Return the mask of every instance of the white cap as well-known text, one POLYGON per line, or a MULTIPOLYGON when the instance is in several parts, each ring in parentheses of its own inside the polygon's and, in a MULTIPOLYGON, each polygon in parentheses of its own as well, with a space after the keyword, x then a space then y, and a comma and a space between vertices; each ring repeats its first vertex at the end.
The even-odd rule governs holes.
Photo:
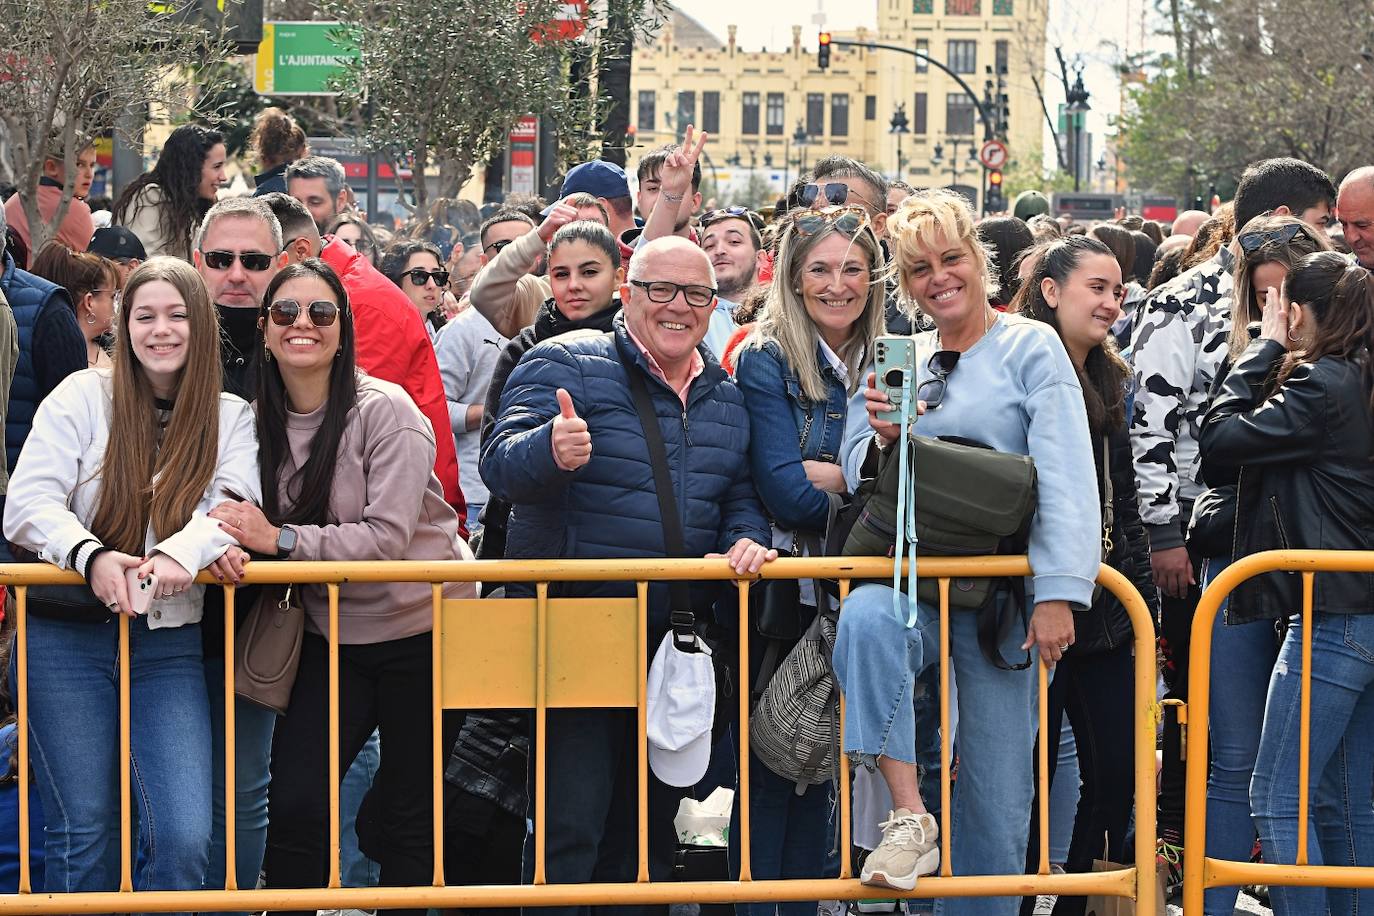
POLYGON ((675 645, 673 632, 669 632, 662 641, 649 668, 647 683, 647 731, 649 763, 652 772, 661 782, 674 787, 692 787, 704 776, 710 760, 715 699, 715 679, 710 651, 698 637, 692 637, 698 651, 685 653, 675 645))

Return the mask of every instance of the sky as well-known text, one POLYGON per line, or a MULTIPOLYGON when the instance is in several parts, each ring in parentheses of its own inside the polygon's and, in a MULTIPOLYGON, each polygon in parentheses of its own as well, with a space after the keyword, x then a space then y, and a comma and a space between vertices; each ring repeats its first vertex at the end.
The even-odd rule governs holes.
MULTIPOLYGON (((1040 77, 1051 113, 1065 97, 1053 48, 1061 47, 1071 68, 1077 58, 1084 66, 1084 83, 1091 96, 1086 130, 1098 137, 1093 149, 1101 150, 1101 137, 1114 131, 1108 127, 1108 118, 1119 112, 1120 86, 1115 67, 1126 51, 1138 52, 1142 45, 1142 7, 1148 15, 1143 30, 1144 46, 1153 51, 1167 46, 1167 41, 1154 34, 1161 27, 1150 0, 1050 0, 1050 19, 1047 30, 1046 73, 1040 77)), ((728 24, 738 25, 737 41, 744 50, 790 46, 792 24, 803 24, 804 45, 814 47, 815 15, 822 14, 828 27, 839 32, 861 26, 875 27, 877 0, 760 0, 754 3, 741 3, 737 0, 673 0, 678 6, 724 40, 728 24)))

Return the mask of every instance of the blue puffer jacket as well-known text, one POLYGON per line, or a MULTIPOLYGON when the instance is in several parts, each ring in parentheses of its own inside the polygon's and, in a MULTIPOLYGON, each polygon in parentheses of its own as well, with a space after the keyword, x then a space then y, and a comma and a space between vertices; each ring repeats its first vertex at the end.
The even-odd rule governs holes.
MULTIPOLYGON (((748 462, 749 421, 741 393, 710 353, 699 348, 707 367, 691 384, 686 410, 674 391, 650 373, 645 360, 627 334, 623 315, 617 316, 613 333, 579 332, 549 340, 528 351, 511 375, 501 398, 499 419, 481 449, 481 473, 492 493, 512 503, 507 558, 585 558, 662 557, 666 554, 657 497, 646 444, 620 356, 647 376, 666 451, 688 557, 726 551, 744 536, 766 545, 770 533, 751 481, 748 462), (592 435, 592 459, 580 469, 568 473, 557 468, 551 448, 552 421, 559 414, 555 391, 566 388, 592 435)), ((633 595, 633 583, 570 583, 559 593, 570 596, 633 595)), ((667 587, 655 584, 650 594, 650 631, 660 632, 667 627, 667 587)), ((530 594, 530 588, 511 587, 508 594, 530 594)))

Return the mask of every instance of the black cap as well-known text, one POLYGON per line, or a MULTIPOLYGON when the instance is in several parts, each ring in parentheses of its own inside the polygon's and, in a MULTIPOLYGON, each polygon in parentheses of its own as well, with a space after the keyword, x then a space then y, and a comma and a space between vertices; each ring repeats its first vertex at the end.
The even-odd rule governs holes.
POLYGON ((136 259, 140 261, 147 260, 146 250, 137 236, 130 230, 124 227, 115 226, 96 229, 87 252, 112 260, 121 260, 136 259))

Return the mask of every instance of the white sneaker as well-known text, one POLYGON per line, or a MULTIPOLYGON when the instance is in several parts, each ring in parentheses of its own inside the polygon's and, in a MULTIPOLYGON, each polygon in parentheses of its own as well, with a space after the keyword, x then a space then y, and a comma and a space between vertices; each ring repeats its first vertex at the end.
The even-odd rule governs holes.
MULTIPOLYGON (((1052 916, 1058 897, 1057 895, 1038 895, 1033 911, 1033 916, 1052 916)), ((1050 870, 1051 874, 1064 874, 1066 869, 1061 865, 1056 863, 1050 865, 1050 870)))
POLYGON ((868 885, 888 887, 899 890, 913 890, 919 876, 934 873, 939 866, 938 826, 933 816, 928 813, 917 815, 904 808, 890 812, 889 820, 882 823, 883 837, 878 847, 871 852, 865 861, 861 875, 861 882, 868 885))

